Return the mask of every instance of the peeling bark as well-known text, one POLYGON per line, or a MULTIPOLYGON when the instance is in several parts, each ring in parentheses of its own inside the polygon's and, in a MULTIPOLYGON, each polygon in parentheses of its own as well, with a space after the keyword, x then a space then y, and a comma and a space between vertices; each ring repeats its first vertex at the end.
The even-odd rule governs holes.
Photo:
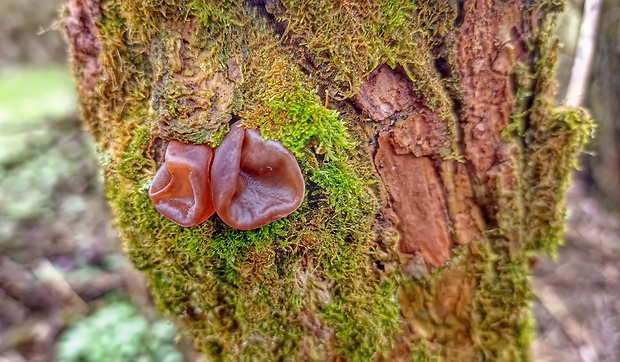
POLYGON ((102 52, 102 46, 99 40, 98 31, 96 25, 96 21, 101 19, 101 14, 97 5, 88 0, 72 0, 68 2, 68 9, 69 13, 65 22, 67 36, 71 44, 72 50, 73 61, 77 63, 76 68, 81 69, 82 75, 81 91, 88 95, 92 93, 98 80, 102 72, 102 68, 99 58, 102 52))
POLYGON ((390 196, 389 207, 386 211, 386 215, 397 227, 400 232, 399 250, 403 253, 412 254, 418 252, 434 267, 440 266, 450 259, 450 236, 448 218, 446 214, 446 203, 441 183, 430 159, 425 157, 416 157, 410 154, 397 154, 391 144, 387 133, 381 133, 378 139, 378 148, 375 161, 382 179, 390 196))
POLYGON ((398 112, 408 110, 414 105, 415 99, 415 95, 411 87, 411 83, 402 72, 392 70, 388 65, 380 65, 369 77, 362 85, 354 98, 356 102, 370 118, 376 121, 382 121, 393 116, 398 112))
POLYGON ((495 187, 490 181, 489 172, 497 160, 496 153, 502 142, 502 133, 510 123, 515 103, 514 96, 515 89, 511 85, 510 73, 516 60, 522 55, 527 56, 525 41, 521 37, 529 34, 521 34, 526 20, 520 10, 522 6, 521 1, 513 1, 499 7, 490 0, 471 2, 464 2, 464 23, 457 31, 458 68, 461 75, 461 85, 463 92, 463 103, 462 122, 464 154, 477 184, 481 186, 477 193, 478 203, 484 205, 487 217, 494 224, 497 201, 493 191, 495 187))

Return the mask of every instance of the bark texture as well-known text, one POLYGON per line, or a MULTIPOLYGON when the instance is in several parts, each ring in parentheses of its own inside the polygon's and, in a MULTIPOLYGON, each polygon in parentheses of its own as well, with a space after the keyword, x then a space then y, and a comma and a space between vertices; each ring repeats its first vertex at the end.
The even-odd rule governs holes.
POLYGON ((553 81, 557 43, 549 35, 557 5, 553 2, 472 0, 412 2, 408 1, 266 0, 245 1, 67 0, 66 25, 83 118, 98 143, 106 175, 106 188, 128 256, 148 276, 159 307, 184 322, 198 349, 217 360, 416 361, 528 360, 533 321, 530 315, 529 259, 539 251, 553 252, 562 238, 565 192, 575 160, 590 135, 591 123, 584 111, 552 107, 555 91, 553 81), (247 127, 260 129, 263 138, 279 140, 295 154, 305 176, 307 193, 301 208, 286 218, 254 231, 232 230, 215 217, 195 228, 180 228, 156 213, 145 194, 170 139, 216 146, 237 119, 247 127))
POLYGON ((593 146, 596 156, 587 160, 591 175, 597 187, 597 192, 604 203, 612 209, 617 210, 620 203, 620 125, 617 119, 617 115, 620 110, 620 106, 617 101, 617 95, 620 90, 620 77, 612 69, 618 69, 619 63, 619 50, 617 46, 620 27, 614 15, 620 3, 619 1, 606 1, 603 5, 596 44, 595 56, 593 63, 591 81, 587 98, 587 103, 598 122, 598 126, 596 134, 596 141, 593 146))

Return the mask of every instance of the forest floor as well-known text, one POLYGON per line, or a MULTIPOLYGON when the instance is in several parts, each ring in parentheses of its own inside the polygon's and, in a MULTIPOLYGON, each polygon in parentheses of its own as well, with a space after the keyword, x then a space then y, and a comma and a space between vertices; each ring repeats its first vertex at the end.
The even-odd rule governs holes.
POLYGON ((557 258, 540 257, 533 269, 533 282, 536 296, 534 307, 534 311, 537 322, 537 337, 534 344, 535 361, 550 362, 554 361, 571 362, 620 361, 620 217, 607 211, 594 199, 585 195, 586 185, 578 178, 568 194, 569 214, 565 244, 559 248, 557 258))

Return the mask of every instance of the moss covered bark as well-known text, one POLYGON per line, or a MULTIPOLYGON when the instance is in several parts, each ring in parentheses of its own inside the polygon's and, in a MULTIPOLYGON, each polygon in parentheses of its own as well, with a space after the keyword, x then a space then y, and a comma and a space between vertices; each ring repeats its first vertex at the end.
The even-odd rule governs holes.
POLYGON ((68 0, 66 23, 83 120, 97 142, 106 176, 106 188, 128 256, 148 276, 159 307, 184 322, 198 349, 218 360, 418 360, 528 360, 531 336, 529 258, 541 250, 553 252, 561 239, 564 210, 563 198, 575 160, 590 133, 591 123, 583 111, 552 108, 556 42, 548 36, 557 4, 507 1, 428 1, 376 0, 350 1, 68 0), (229 228, 216 217, 195 228, 180 228, 156 212, 146 194, 163 153, 166 138, 217 146, 234 120, 261 131, 262 137, 279 140, 294 153, 306 178, 306 199, 298 211, 258 230, 240 231, 229 228))

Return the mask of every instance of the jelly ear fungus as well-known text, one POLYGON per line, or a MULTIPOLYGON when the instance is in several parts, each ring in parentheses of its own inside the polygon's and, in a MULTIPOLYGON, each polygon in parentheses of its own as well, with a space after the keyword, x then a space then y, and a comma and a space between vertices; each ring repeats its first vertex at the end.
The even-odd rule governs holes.
POLYGON ((210 170, 213 159, 213 149, 207 145, 184 144, 176 140, 171 140, 166 150, 164 163, 158 170, 149 191, 149 197, 156 209, 167 218, 181 226, 188 227, 200 224, 214 214, 215 210, 212 197, 210 181, 210 170))
POLYGON ((220 218, 231 227, 242 230, 255 229, 284 217, 296 210, 303 200, 305 189, 303 176, 294 155, 279 142, 271 140, 262 140, 259 131, 242 128, 238 122, 231 126, 231 130, 216 150, 211 170, 211 186, 215 208, 220 218))

